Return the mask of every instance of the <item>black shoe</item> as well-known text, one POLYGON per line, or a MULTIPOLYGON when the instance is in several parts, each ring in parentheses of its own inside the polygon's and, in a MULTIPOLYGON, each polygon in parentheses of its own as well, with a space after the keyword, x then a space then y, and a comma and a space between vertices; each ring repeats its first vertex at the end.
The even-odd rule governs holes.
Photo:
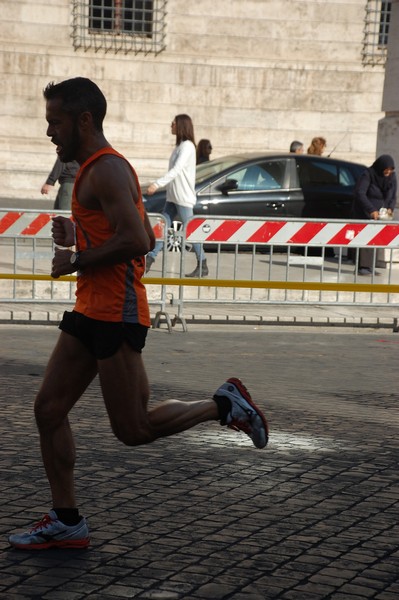
POLYGON ((196 267, 192 273, 188 274, 186 274, 186 277, 194 278, 198 278, 207 276, 209 273, 209 268, 208 270, 206 259, 205 259, 201 261, 203 262, 198 261, 196 267))
POLYGON ((363 276, 371 276, 372 274, 372 270, 368 268, 364 268, 362 267, 358 269, 358 275, 363 276))
POLYGON ((358 275, 364 276, 372 276, 377 277, 381 275, 381 273, 376 271, 373 272, 371 269, 367 268, 360 268, 358 271, 358 275))

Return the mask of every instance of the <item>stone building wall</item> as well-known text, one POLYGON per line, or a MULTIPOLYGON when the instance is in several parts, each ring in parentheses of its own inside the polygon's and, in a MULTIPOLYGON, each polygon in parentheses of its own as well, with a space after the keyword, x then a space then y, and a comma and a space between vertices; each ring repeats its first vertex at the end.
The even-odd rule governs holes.
POLYGON ((300 139, 307 146, 314 135, 324 135, 328 140, 327 154, 337 145, 333 156, 369 163, 375 158, 377 128, 381 113, 384 67, 362 67, 361 56, 366 0, 200 0, 167 0, 166 50, 158 54, 130 54, 74 50, 71 37, 73 0, 1 0, 0 41, 0 199, 17 198, 41 199, 39 190, 55 159, 54 148, 46 137, 42 90, 47 83, 79 75, 92 78, 105 93, 109 105, 104 129, 108 140, 133 162, 142 181, 147 181, 165 171, 174 139, 170 134, 170 124, 175 114, 185 112, 193 117, 197 139, 209 137, 214 147, 213 158, 235 151, 286 151, 292 139, 300 139))

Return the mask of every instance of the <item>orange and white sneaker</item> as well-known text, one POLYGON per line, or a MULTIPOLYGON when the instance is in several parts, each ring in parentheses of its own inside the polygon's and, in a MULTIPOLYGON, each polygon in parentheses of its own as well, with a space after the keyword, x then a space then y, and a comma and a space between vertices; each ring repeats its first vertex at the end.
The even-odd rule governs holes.
POLYGON ((50 512, 43 517, 41 521, 32 527, 29 531, 22 533, 9 536, 9 542, 14 548, 26 550, 37 550, 53 548, 86 548, 90 542, 89 532, 86 520, 82 517, 78 525, 68 526, 61 522, 54 511, 50 509, 50 512))
POLYGON ((242 431, 250 437, 255 446, 260 449, 265 447, 268 442, 268 425, 265 417, 260 409, 254 403, 247 389, 238 378, 230 378, 222 385, 217 390, 214 395, 214 398, 224 397, 230 399, 231 407, 223 424, 237 431, 242 431))

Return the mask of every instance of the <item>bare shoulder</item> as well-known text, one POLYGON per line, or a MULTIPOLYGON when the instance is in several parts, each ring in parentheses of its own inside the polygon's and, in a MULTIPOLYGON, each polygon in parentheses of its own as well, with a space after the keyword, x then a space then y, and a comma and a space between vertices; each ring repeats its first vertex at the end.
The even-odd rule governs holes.
POLYGON ((109 179, 110 175, 112 176, 112 180, 116 176, 133 178, 132 169, 126 158, 111 154, 104 154, 97 159, 93 164, 93 174, 101 179, 109 179))
POLYGON ((138 187, 130 165, 125 159, 116 155, 109 154, 104 154, 91 164, 87 168, 80 182, 77 192, 78 199, 80 203, 87 208, 96 210, 108 208, 108 209, 114 205, 127 204, 131 203, 132 198, 137 204, 139 196, 138 187))
POLYGON ((137 187, 135 178, 131 167, 127 160, 116 155, 109 154, 105 154, 98 159, 93 165, 91 172, 92 183, 95 188, 102 191, 118 189, 124 191, 129 190, 135 199, 137 198, 137 187))

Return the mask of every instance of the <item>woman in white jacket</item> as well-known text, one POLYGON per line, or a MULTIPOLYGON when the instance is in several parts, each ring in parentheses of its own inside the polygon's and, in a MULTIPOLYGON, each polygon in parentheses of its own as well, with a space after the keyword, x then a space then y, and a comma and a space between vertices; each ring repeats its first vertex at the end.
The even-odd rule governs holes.
MULTIPOLYGON (((176 136, 176 145, 170 157, 168 172, 149 186, 146 193, 150 196, 159 188, 166 187, 166 202, 163 212, 169 226, 177 216, 184 226, 193 214, 193 208, 196 202, 195 184, 196 166, 196 150, 193 125, 191 118, 185 114, 180 114, 175 117, 171 125, 171 133, 176 136)), ((193 272, 186 276, 190 277, 199 277, 208 275, 208 268, 201 244, 192 244, 197 257, 197 265, 193 272)), ((158 253, 163 247, 163 242, 159 241, 152 252, 146 256, 146 272, 149 271, 158 253)))

